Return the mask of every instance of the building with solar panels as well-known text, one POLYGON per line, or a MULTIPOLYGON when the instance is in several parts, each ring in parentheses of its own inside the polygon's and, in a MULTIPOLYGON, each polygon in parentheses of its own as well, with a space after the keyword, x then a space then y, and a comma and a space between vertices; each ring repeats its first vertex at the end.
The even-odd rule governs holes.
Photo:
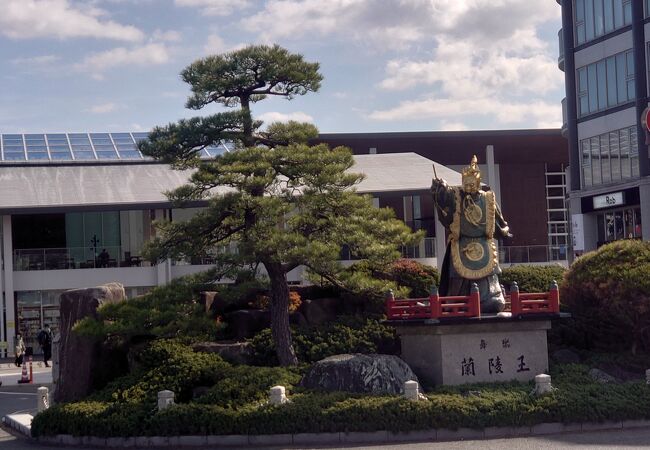
MULTIPOLYGON (((146 138, 147 133, 69 133, 65 134, 0 134, 0 258, 4 269, 0 276, 0 288, 3 294, 3 313, 0 320, 0 342, 7 342, 8 351, 0 349, 0 355, 11 354, 15 332, 20 332, 28 345, 37 350, 36 337, 38 330, 47 322, 57 329, 59 313, 59 295, 63 290, 100 285, 116 281, 122 283, 129 297, 144 293, 153 287, 165 284, 177 277, 207 270, 212 262, 210 255, 201 255, 186 261, 164 261, 153 264, 142 257, 142 246, 155 235, 154 220, 163 219, 176 221, 189 219, 203 204, 199 202, 186 209, 174 209, 164 193, 185 184, 191 171, 176 171, 141 154, 136 147, 137 140, 146 138)), ((430 186, 432 161, 411 152, 397 155, 358 155, 354 169, 367 177, 358 187, 358 192, 372 194, 377 205, 386 196, 426 196, 430 186)), ((431 235, 416 247, 403 249, 404 255, 435 266, 435 238, 431 235)), ((230 142, 200 150, 205 159, 235 149, 230 142)), ((460 183, 460 174, 438 165, 438 172, 453 183, 460 183)), ((289 281, 299 284, 304 278, 300 268, 289 274, 289 281)), ((437 234, 443 241, 437 245, 444 248, 444 231, 437 234)), ((343 248, 341 259, 350 258, 343 248)))

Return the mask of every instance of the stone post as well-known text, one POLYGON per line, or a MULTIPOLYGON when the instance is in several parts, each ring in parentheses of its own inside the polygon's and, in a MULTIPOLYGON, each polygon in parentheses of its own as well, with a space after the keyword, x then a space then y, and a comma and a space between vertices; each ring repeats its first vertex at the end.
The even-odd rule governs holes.
POLYGON ((412 380, 404 382, 404 395, 407 400, 416 401, 420 401, 419 386, 418 382, 412 380))
POLYGON ((37 390, 37 412, 41 412, 49 408, 49 391, 47 387, 39 387, 37 390))
POLYGON ((645 373, 646 375, 646 384, 650 385, 650 369, 647 369, 645 373))
POLYGON ((174 392, 168 390, 158 391, 158 410, 161 411, 165 409, 174 404, 174 392))
POLYGON ((288 402, 289 401, 285 393, 285 386, 275 386, 270 388, 270 396, 269 401, 271 405, 280 405, 288 402))
POLYGON ((546 394, 552 392, 553 388, 551 384, 551 376, 546 374, 540 374, 535 376, 535 387, 534 391, 535 395, 541 395, 546 394))

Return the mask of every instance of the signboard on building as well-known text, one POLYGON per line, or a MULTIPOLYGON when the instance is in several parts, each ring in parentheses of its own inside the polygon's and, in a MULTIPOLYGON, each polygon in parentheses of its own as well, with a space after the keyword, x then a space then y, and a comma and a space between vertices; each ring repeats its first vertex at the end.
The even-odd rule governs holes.
POLYGON ((573 251, 585 251, 584 221, 584 214, 572 214, 572 233, 573 251))
POLYGON ((593 208, 597 209, 621 206, 625 204, 624 200, 624 196, 622 191, 618 192, 602 195, 593 197, 593 208))

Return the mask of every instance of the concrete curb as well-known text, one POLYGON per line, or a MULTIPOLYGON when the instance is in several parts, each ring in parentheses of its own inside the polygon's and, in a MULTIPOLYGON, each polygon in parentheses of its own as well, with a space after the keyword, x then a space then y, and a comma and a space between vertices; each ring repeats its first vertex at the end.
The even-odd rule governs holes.
MULTIPOLYGON (((561 423, 543 423, 532 426, 512 427, 491 427, 483 429, 461 428, 456 430, 448 429, 433 429, 404 432, 379 431, 365 432, 336 432, 314 433, 247 435, 172 436, 152 436, 103 438, 87 436, 80 437, 68 435, 45 436, 33 439, 39 443, 75 446, 118 447, 174 447, 178 446, 202 448, 208 446, 228 448, 252 446, 299 445, 311 444, 322 445, 348 444, 353 443, 368 444, 404 442, 422 442, 468 440, 476 440, 557 434, 572 432, 579 432, 639 428, 650 428, 650 420, 629 420, 614 422, 593 422, 565 424, 561 423)), ((3 421, 6 425, 31 439, 31 414, 12 414, 4 417, 3 421)))

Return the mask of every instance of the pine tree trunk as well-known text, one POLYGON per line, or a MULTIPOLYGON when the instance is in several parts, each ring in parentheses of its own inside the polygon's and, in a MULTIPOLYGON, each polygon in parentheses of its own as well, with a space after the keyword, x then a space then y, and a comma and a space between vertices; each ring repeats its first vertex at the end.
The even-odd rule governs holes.
POLYGON ((281 366, 297 365, 298 361, 293 348, 290 328, 289 325, 289 290, 286 277, 286 274, 279 263, 264 263, 270 279, 271 293, 271 329, 278 359, 281 366))

